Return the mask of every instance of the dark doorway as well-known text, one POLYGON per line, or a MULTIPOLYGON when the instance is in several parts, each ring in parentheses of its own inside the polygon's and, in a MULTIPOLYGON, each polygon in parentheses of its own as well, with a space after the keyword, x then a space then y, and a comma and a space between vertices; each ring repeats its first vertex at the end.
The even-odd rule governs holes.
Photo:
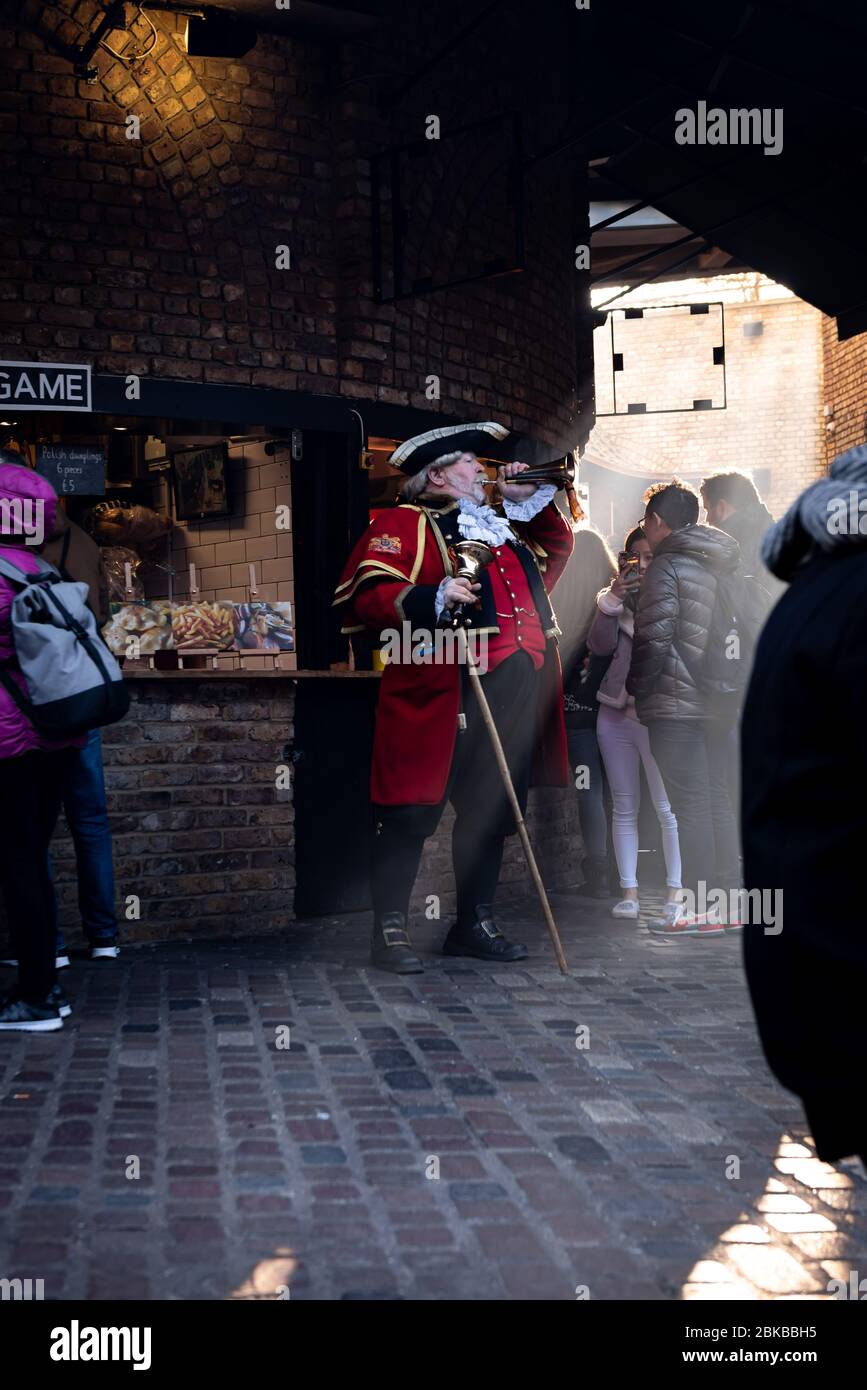
POLYGON ((373 676, 327 673, 331 667, 349 662, 348 641, 340 633, 340 620, 332 606, 335 587, 353 542, 368 523, 368 474, 359 467, 357 451, 346 434, 304 431, 301 456, 291 462, 294 563, 299 670, 323 672, 321 676, 302 676, 297 680, 293 747, 296 863, 295 913, 299 916, 321 916, 365 910, 370 906, 368 882, 368 850, 370 829, 369 780, 374 714, 380 680, 373 676))
POLYGON ((297 683, 293 752, 294 778, 296 866, 295 914, 300 917, 328 915, 367 910, 371 906, 368 881, 368 857, 372 824, 369 797, 369 782, 374 718, 379 682, 375 677, 351 677, 342 678, 301 678, 297 683))

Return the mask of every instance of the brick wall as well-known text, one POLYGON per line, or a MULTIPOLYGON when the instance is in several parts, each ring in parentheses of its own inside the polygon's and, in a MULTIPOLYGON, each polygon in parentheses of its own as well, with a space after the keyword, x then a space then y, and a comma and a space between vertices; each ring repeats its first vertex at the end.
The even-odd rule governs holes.
MULTIPOLYGON (((781 513, 808 484, 821 474, 825 465, 822 340, 824 315, 795 297, 725 304, 727 409, 696 412, 622 415, 598 420, 587 446, 588 457, 634 474, 664 478, 674 474, 691 475, 735 469, 770 470, 771 489, 764 499, 774 515, 781 513)), ((710 350, 715 330, 714 321, 674 315, 618 324, 618 347, 624 351, 624 368, 637 356, 629 374, 634 398, 670 408, 690 406, 693 397, 721 401, 721 368, 712 368, 710 350), (696 324, 703 330, 697 344, 696 324)), ((608 328, 596 329, 597 408, 602 411, 613 409, 608 328)), ((717 298, 711 281, 704 292, 708 301, 717 298)), ((625 401, 618 385, 618 410, 625 410, 625 401)))
MULTIPOLYGON (((280 932, 294 922, 294 810, 291 789, 276 789, 275 780, 293 735, 294 684, 291 679, 131 679, 132 706, 127 719, 102 733, 114 853, 117 907, 124 939, 131 941, 280 932), (126 899, 133 894, 140 899, 140 917, 126 918, 126 899)), ((581 841, 575 794, 570 790, 542 789, 532 791, 526 819, 547 887, 554 889, 580 882, 581 841)), ((438 894, 443 920, 455 910, 451 849, 452 810, 448 810, 436 835, 428 839, 412 903, 413 912, 423 912, 428 894, 438 894)), ((73 846, 62 818, 52 849, 61 923, 73 948, 81 943, 73 846)), ((508 841, 498 895, 501 903, 533 892, 517 836, 508 841)))
MULTIPOLYGON (((132 706, 127 719, 102 733, 121 930, 126 940, 157 940, 172 936, 214 936, 283 930, 293 921, 294 856, 292 792, 276 788, 276 768, 286 762, 285 747, 291 742, 294 687, 290 679, 131 679, 132 706), (140 919, 125 920, 124 905, 130 894, 140 899, 140 919)), ((52 849, 62 923, 73 946, 79 941, 73 846, 62 821, 52 849)))
MULTIPOLYGON (((0 224, 0 346, 18 357, 89 361, 100 371, 143 376, 142 411, 147 414, 147 380, 154 377, 329 393, 487 415, 560 444, 574 443, 573 201, 561 164, 551 160, 530 180, 526 274, 388 306, 373 302, 369 154, 423 134, 426 111, 440 111, 447 131, 501 103, 505 93, 476 81, 495 34, 476 35, 463 60, 454 57, 385 124, 378 115, 372 72, 410 72, 427 46, 440 43, 436 12, 427 17, 430 31, 400 40, 390 31, 344 49, 265 34, 242 61, 187 58, 172 33, 176 18, 150 11, 159 33, 150 55, 132 70, 99 47, 94 85, 76 79, 68 62, 48 49, 46 34, 80 44, 98 12, 91 0, 0 0, 0 146, 6 166, 0 224), (425 396, 425 379, 440 377, 440 398, 425 396), (141 120, 139 141, 126 138, 130 115, 141 120), (289 268, 275 266, 277 247, 289 246, 289 268)), ((409 240, 416 258, 434 257, 437 270, 460 266, 469 250, 502 247, 502 202, 480 195, 466 158, 461 169, 443 153, 448 189, 433 180, 423 198, 409 201, 409 240)), ((527 134, 538 145, 557 125, 554 104, 527 134)), ((139 43, 150 43, 150 28, 139 18, 130 32, 139 43)), ((518 63, 521 49, 513 34, 503 48, 518 63)), ((513 99, 521 85, 505 74, 513 99)))
POLYGON ((867 440, 867 334, 862 334, 842 342, 837 340, 836 322, 826 317, 823 327, 824 372, 825 376, 825 402, 833 412, 827 419, 825 433, 824 447, 826 460, 829 465, 836 455, 867 440))

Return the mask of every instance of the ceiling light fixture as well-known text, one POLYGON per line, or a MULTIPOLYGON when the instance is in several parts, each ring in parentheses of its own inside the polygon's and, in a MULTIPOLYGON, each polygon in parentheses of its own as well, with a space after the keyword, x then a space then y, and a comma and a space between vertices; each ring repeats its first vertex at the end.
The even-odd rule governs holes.
POLYGON ((175 39, 190 57, 210 57, 241 58, 254 47, 258 38, 258 32, 254 24, 236 15, 233 11, 220 9, 212 5, 201 6, 179 3, 174 5, 163 0, 141 0, 142 8, 161 11, 183 19, 183 25, 175 34, 175 39))
POLYGON ((256 45, 258 33, 254 25, 229 11, 225 11, 206 5, 198 14, 188 14, 185 39, 186 52, 192 57, 210 57, 239 58, 244 56, 256 45))

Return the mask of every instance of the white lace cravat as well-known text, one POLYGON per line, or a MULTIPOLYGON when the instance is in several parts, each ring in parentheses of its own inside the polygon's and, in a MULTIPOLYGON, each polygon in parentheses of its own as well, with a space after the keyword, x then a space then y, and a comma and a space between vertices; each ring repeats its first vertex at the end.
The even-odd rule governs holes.
POLYGON ((500 515, 487 504, 478 504, 467 498, 461 498, 457 523, 462 538, 470 540, 480 541, 492 546, 500 546, 516 539, 515 534, 506 516, 500 515))
POLYGON ((478 504, 467 498, 460 499, 458 521, 458 528, 463 538, 481 541, 494 546, 501 545, 516 539, 516 534, 510 525, 511 521, 529 522, 549 503, 555 494, 557 488, 551 484, 543 484, 529 497, 520 501, 505 500, 503 506, 505 516, 498 514, 489 504, 478 504))

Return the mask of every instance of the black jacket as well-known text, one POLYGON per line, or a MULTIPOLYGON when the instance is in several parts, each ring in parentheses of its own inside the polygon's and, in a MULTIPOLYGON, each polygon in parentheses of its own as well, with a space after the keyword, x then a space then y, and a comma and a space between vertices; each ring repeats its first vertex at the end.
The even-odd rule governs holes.
POLYGON ((595 729, 599 708, 597 692, 612 659, 611 653, 603 656, 590 654, 586 670, 584 663, 589 651, 585 641, 575 654, 572 660, 564 664, 563 677, 564 701, 564 718, 567 730, 595 729))
POLYGON ((773 516, 763 504, 759 502, 748 508, 732 512, 722 529, 736 540, 740 548, 741 564, 744 573, 754 578, 768 596, 768 611, 785 590, 786 585, 769 572, 761 557, 761 542, 768 529, 774 524, 773 516))
POLYGON ((739 564, 739 547, 730 535, 712 526, 694 525, 672 533, 658 547, 641 586, 627 691, 635 697, 638 716, 644 724, 659 719, 707 719, 706 703, 699 690, 695 675, 705 654, 719 573, 733 573, 739 564))
POLYGON ((867 1072, 867 944, 859 876, 867 842, 867 545, 856 545, 807 562, 772 611, 757 648, 742 721, 742 827, 746 888, 782 893, 783 931, 767 934, 764 924, 747 925, 744 936, 748 980, 767 1059, 780 1081, 802 1097, 820 1157, 827 1160, 867 1151, 867 1111, 864 1100, 867 1072))

